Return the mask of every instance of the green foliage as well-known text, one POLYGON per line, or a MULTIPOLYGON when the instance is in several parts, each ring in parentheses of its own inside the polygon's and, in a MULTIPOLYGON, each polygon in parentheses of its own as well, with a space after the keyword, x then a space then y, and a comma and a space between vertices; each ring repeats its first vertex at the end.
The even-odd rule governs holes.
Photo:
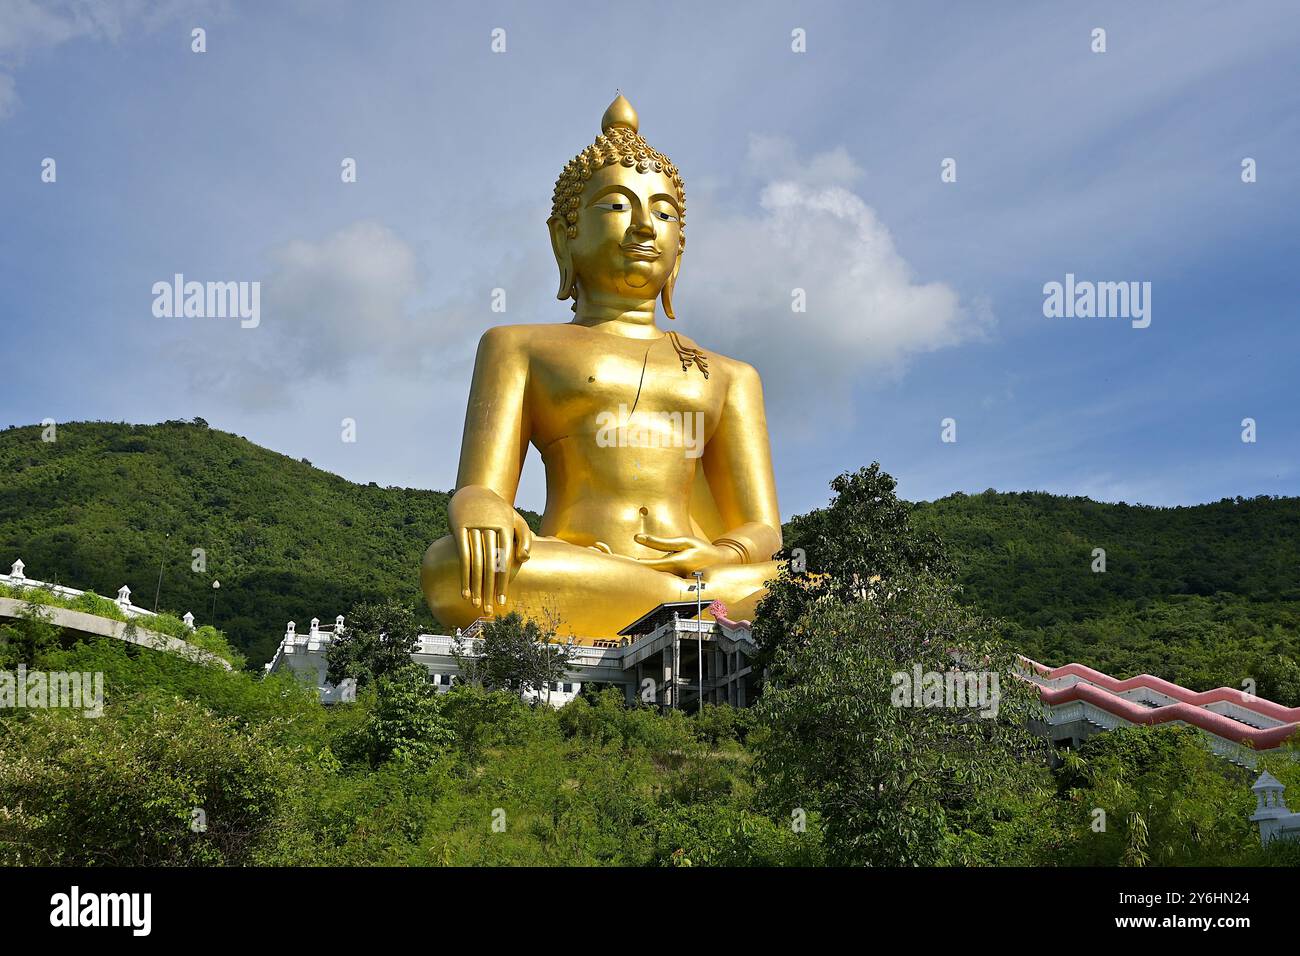
POLYGON ((57 646, 62 632, 61 628, 49 622, 39 603, 28 603, 17 618, 0 621, 0 668, 13 668, 21 664, 30 664, 38 659, 44 652, 57 646))
POLYGON ((755 722, 753 711, 746 709, 738 709, 726 704, 718 705, 706 703, 693 715, 692 728, 697 739, 711 745, 718 745, 730 741, 745 742, 755 722))
POLYGON ((442 713, 449 723, 461 748, 467 755, 480 756, 513 742, 525 742, 540 731, 554 732, 547 723, 533 718, 530 714, 531 708, 523 705, 518 695, 509 691, 491 691, 475 685, 458 684, 443 698, 442 713))
MULTIPOLYGON (((287 622, 345 607, 356 640, 330 663, 368 685, 355 704, 326 708, 291 677, 229 672, 109 640, 71 642, 38 615, 55 597, 38 591, 29 618, 0 625, 0 663, 105 674, 106 714, 95 720, 56 711, 0 711, 0 863, 745 866, 891 862, 977 865, 1298 863, 1300 844, 1260 848, 1250 816, 1250 775, 1208 754, 1197 735, 1172 728, 1124 730, 1097 737, 1053 773, 1024 727, 1034 692, 1010 677, 1010 647, 1052 664, 1076 660, 1122 675, 1146 671, 1198 688, 1255 679, 1259 695, 1300 705, 1297 499, 1241 499, 1187 509, 1153 509, 1031 494, 962 496, 911 506, 876 465, 838 478, 832 505, 790 522, 785 556, 802 547, 810 573, 783 572, 757 620, 774 679, 754 712, 707 706, 697 716, 624 705, 620 691, 590 692, 558 711, 521 702, 519 692, 556 678, 524 653, 526 622, 497 621, 485 682, 508 690, 459 685, 443 696, 402 659, 410 636, 431 625, 416 592, 417 567, 426 545, 445 532, 446 494, 352 484, 198 423, 62 425, 55 444, 31 428, 0 431, 0 566, 21 555, 37 577, 111 594, 125 582, 148 589, 163 562, 163 605, 210 615, 213 577, 222 579, 216 622, 256 664, 268 658, 287 622), (959 709, 893 707, 893 673, 949 668, 955 652, 966 666, 998 672, 1001 698, 996 719, 959 709), (1107 573, 1091 573, 1092 547, 1107 548, 1107 573), (207 572, 190 571, 194 547, 207 551, 207 572), (1091 829, 1093 808, 1107 809, 1108 830, 1091 829), (194 808, 207 812, 208 831, 191 830, 194 808), (964 591, 947 586, 948 554, 964 591)), ((190 635, 174 615, 149 619, 160 631, 216 650, 224 641, 210 626, 190 635)), ((1300 766, 1278 754, 1262 758, 1285 783, 1300 787, 1300 766)), ((78 608, 122 620, 115 603, 88 593, 78 608)))
POLYGON ((1293 707, 1300 703, 1293 670, 1286 664, 1300 649, 1300 604, 1256 604, 1244 598, 1222 595, 1212 599, 1198 596, 1172 596, 1134 608, 1123 606, 1086 621, 1033 628, 1007 624, 1009 639, 1031 657, 1053 665, 1077 660, 1121 678, 1146 672, 1200 691, 1225 686, 1246 690, 1248 678, 1255 681, 1255 694, 1293 707))
POLYGON ((797 621, 772 660, 774 678, 757 705, 758 718, 770 732, 757 743, 756 767, 767 804, 788 814, 799 808, 820 814, 827 858, 835 864, 922 865, 949 862, 955 835, 987 817, 986 803, 997 796, 1045 784, 1045 743, 1027 731, 1027 721, 1036 711, 1036 692, 1014 677, 1014 659, 987 623, 954 602, 946 586, 932 578, 897 575, 873 599, 847 602, 825 597, 797 621), (910 688, 914 669, 942 674, 956 665, 963 671, 997 676, 997 698, 928 707, 895 694, 901 674, 910 688))
MULTIPOLYGON (((616 690, 576 700, 560 710, 529 706, 514 694, 461 685, 439 697, 419 667, 380 677, 351 705, 324 708, 287 674, 259 679, 104 639, 44 650, 35 663, 46 669, 104 673, 107 708, 98 720, 52 711, 0 712, 0 863, 118 864, 787 866, 899 860, 957 865, 1166 862, 1295 864, 1295 847, 1259 848, 1249 818, 1251 776, 1208 754, 1194 733, 1144 729, 1103 734, 1052 778, 1033 745, 1016 763, 1020 703, 1002 699, 998 719, 888 706, 891 662, 931 653, 922 636, 940 631, 978 653, 983 647, 965 609, 905 593, 899 610, 826 602, 804 633, 826 635, 782 650, 786 680, 757 714, 707 707, 699 716, 624 705, 616 690), (1097 835, 1087 827, 1093 806, 1106 807, 1114 830, 1097 835), (1136 842, 1126 823, 1135 812, 1141 819, 1146 843, 1136 842), (207 832, 189 829, 198 808, 207 813, 207 832), (846 667, 850 686, 836 687, 836 667, 846 667), (901 647, 884 647, 885 625, 901 647)), ((1269 768, 1289 785, 1300 785, 1300 764, 1269 754, 1269 768)))
POLYGON ((1158 508, 1036 493, 987 493, 971 496, 958 494, 914 508, 914 524, 941 535, 958 568, 965 601, 1007 622, 1007 638, 1026 655, 1053 665, 1077 661, 1122 677, 1147 672, 1201 691, 1222 685, 1241 689, 1246 678, 1255 681, 1257 694, 1291 706, 1300 705, 1300 687, 1293 669, 1279 660, 1300 660, 1300 542, 1300 498, 1235 498, 1193 507, 1158 508), (1094 548, 1106 549, 1106 572, 1093 572, 1094 548))
POLYGON ((469 641, 457 639, 454 652, 460 669, 470 683, 479 684, 491 690, 505 690, 521 695, 537 695, 548 699, 552 684, 563 680, 572 655, 572 646, 557 639, 554 627, 531 619, 526 620, 516 611, 503 618, 495 618, 484 624, 478 636, 469 641))
MULTIPOLYGON (((128 629, 145 630, 182 640, 219 657, 236 667, 243 667, 244 657, 231 648, 224 635, 209 624, 192 631, 182 619, 166 613, 159 613, 141 618, 130 618, 115 601, 108 600, 90 591, 74 596, 60 594, 47 587, 21 588, 0 584, 0 596, 23 600, 29 610, 26 621, 45 620, 46 616, 39 613, 41 608, 58 607, 81 612, 128 624, 128 629)), ((46 623, 44 633, 49 636, 49 642, 55 640, 62 629, 46 623)), ((0 626, 0 643, 5 632, 4 626, 0 626)))
POLYGON ((0 863, 7 865, 239 865, 251 862, 272 843, 295 776, 291 755, 272 746, 266 728, 245 730, 196 703, 152 693, 108 707, 97 720, 47 710, 33 719, 0 721, 0 863))
POLYGON ((559 726, 566 737, 583 739, 599 747, 612 746, 621 750, 644 749, 666 754, 686 751, 696 739, 692 729, 692 721, 680 711, 672 710, 662 714, 650 707, 625 708, 622 692, 607 689, 598 695, 594 703, 583 697, 576 698, 559 711, 559 726))
POLYGON ((764 651, 758 665, 768 665, 771 653, 788 637, 790 625, 801 617, 813 604, 822 599, 856 600, 876 581, 887 581, 895 574, 928 574, 946 577, 952 569, 940 539, 931 531, 918 529, 912 522, 912 506, 896 497, 896 481, 874 462, 870 467, 839 475, 830 484, 835 496, 828 506, 794 518, 784 528, 785 547, 777 557, 783 561, 779 587, 771 588, 756 613, 754 636, 764 651), (801 557, 804 567, 793 560, 801 557))
POLYGON ((1077 865, 1211 865, 1245 861, 1259 844, 1258 830, 1249 820, 1255 803, 1249 788, 1254 775, 1211 754, 1201 734, 1189 727, 1164 726, 1153 728, 1118 728, 1087 741, 1077 755, 1071 754, 1059 774, 1061 791, 1070 808, 1072 847, 1062 862, 1077 865), (1097 810, 1104 811, 1104 830, 1099 822, 1097 810))
POLYGON ((233 667, 240 668, 247 662, 244 656, 232 648, 223 633, 210 625, 204 625, 187 634, 182 638, 202 650, 207 651, 228 661, 233 667))
POLYGON ((711 804, 667 808, 656 817, 653 836, 655 859, 660 866, 691 866, 746 867, 763 866, 822 866, 824 862, 815 820, 809 830, 801 832, 787 822, 776 821, 740 807, 711 804))
POLYGON ((298 682, 290 673, 280 673, 259 680, 246 673, 196 664, 182 658, 104 638, 75 643, 72 647, 54 647, 37 658, 38 667, 51 671, 104 673, 105 696, 109 704, 157 691, 196 702, 220 717, 236 721, 241 727, 265 726, 277 742, 298 742, 319 748, 326 743, 328 711, 319 705, 316 688, 298 682))
MULTIPOLYGON (((1195 507, 1155 508, 1033 493, 958 495, 912 506, 895 498, 893 480, 874 466, 837 478, 836 496, 875 508, 832 506, 792 520, 786 528, 786 550, 804 548, 810 572, 837 570, 840 581, 886 574, 896 567, 943 571, 942 538, 969 604, 1008 623, 1008 638, 1023 652, 1055 665, 1075 660, 1122 675, 1147 672, 1201 688, 1255 679, 1259 694, 1300 706, 1300 687, 1268 665, 1280 655, 1300 661, 1300 501, 1293 498, 1231 499, 1195 507), (1107 549, 1107 573, 1090 571, 1094 547, 1107 549)), ((255 667, 270 659, 287 622, 388 598, 415 607, 418 628, 433 628, 416 590, 420 558, 429 543, 446 533, 446 493, 357 485, 196 421, 146 426, 106 423, 61 424, 58 442, 44 443, 36 426, 0 430, 0 470, 7 478, 0 500, 0 566, 20 555, 38 578, 111 595, 124 583, 149 588, 163 563, 162 604, 206 618, 213 603, 212 578, 221 579, 216 624, 255 667), (206 550, 207 572, 191 571, 195 547, 206 550)), ((800 609, 771 609, 783 620, 796 619, 800 609)), ((524 512, 535 531, 538 516, 524 512)))
POLYGON ((1095 502, 1086 498, 1057 496, 1038 492, 1000 493, 990 491, 971 496, 958 494, 915 507, 915 524, 940 534, 959 568, 961 583, 979 604, 996 615, 1038 625, 1077 619, 1114 606, 1117 602, 1162 596, 1235 594, 1259 602, 1300 602, 1300 580, 1293 571, 1300 563, 1300 499, 1290 498, 1225 499, 1214 504, 1169 508, 1095 502), (1092 573, 1093 548, 1106 549, 1106 572, 1092 573))
MULTIPOLYGON (((39 425, 0 430, 0 473, 6 477, 0 497, 0 566, 22 556, 30 576, 111 595, 126 582, 151 594, 163 565, 161 603, 219 627, 256 668, 271 657, 288 621, 328 615, 363 601, 390 599, 416 605, 420 559, 430 543, 445 534, 447 493, 355 484, 196 421, 156 424, 60 423, 56 442, 43 442, 39 425), (206 552, 206 571, 193 571, 195 547, 206 552), (210 621, 214 579, 220 579, 215 621, 210 621)), ((433 626, 420 601, 420 626, 433 626)), ((535 529, 538 516, 523 512, 535 529)))
POLYGON ((447 720, 442 716, 437 693, 424 668, 410 662, 406 666, 377 678, 370 691, 369 712, 365 721, 343 740, 344 754, 359 755, 373 767, 390 759, 420 770, 433 765, 454 740, 454 735, 447 720))
POLYGON ((405 670, 411 663, 411 654, 417 649, 419 630, 415 616, 409 606, 393 600, 381 602, 364 602, 352 608, 346 619, 348 623, 342 636, 336 636, 327 650, 327 681, 337 685, 347 678, 355 679, 360 690, 378 679, 405 670))

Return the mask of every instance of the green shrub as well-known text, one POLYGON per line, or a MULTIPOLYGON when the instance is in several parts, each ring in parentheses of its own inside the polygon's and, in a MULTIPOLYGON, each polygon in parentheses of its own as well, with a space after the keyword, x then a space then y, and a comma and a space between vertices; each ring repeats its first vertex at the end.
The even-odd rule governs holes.
POLYGON ((266 728, 243 729, 194 702, 153 694, 109 706, 101 718, 91 719, 54 710, 34 712, 28 719, 5 721, 0 729, 0 863, 7 865, 239 865, 256 861, 258 853, 273 842, 285 808, 292 803, 295 755, 272 745, 266 728))
POLYGON ((654 822, 653 843, 654 862, 661 866, 707 866, 730 867, 780 866, 818 866, 824 863, 816 819, 810 821, 803 831, 795 821, 777 822, 740 807, 715 804, 700 804, 683 807, 668 807, 661 811, 654 822))

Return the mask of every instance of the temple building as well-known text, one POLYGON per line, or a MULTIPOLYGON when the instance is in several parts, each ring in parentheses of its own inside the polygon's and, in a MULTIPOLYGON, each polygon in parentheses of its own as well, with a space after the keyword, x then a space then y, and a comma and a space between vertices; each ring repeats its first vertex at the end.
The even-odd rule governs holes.
MULTIPOLYGON (((662 604, 623 627, 616 639, 599 640, 592 645, 573 644, 571 662, 563 680, 551 685, 544 697, 552 706, 562 706, 578 695, 586 684, 621 687, 629 704, 640 702, 668 709, 695 709, 700 701, 745 707, 756 699, 758 677, 749 664, 756 651, 750 621, 731 621, 720 601, 706 606, 707 620, 694 600, 662 604)), ((346 701, 349 692, 326 681, 328 647, 346 625, 340 615, 332 626, 323 626, 314 618, 307 633, 298 633, 294 621, 289 623, 279 648, 266 669, 268 673, 290 671, 315 684, 324 704, 346 701)), ((462 673, 455 653, 457 637, 468 645, 483 624, 480 619, 453 636, 421 634, 411 659, 426 667, 441 692, 445 692, 462 673)))
MULTIPOLYGON (((621 687, 629 704, 642 703, 666 709, 695 710, 700 701, 746 707, 757 699, 760 676, 751 665, 757 651, 750 621, 732 621, 722 601, 703 606, 691 600, 661 604, 622 628, 616 638, 573 644, 571 662, 564 677, 542 695, 552 706, 563 706, 590 684, 621 687)), ((1033 728, 1061 749, 1078 747, 1087 738, 1116 727, 1172 723, 1196 727, 1216 755, 1242 766, 1256 767, 1258 753, 1280 747, 1300 727, 1300 708, 1287 707, 1227 686, 1200 693, 1147 674, 1121 680, 1077 663, 1052 668, 1021 657, 1017 676, 1037 686, 1043 710, 1033 728)), ((326 682, 326 655, 331 641, 345 624, 341 615, 330 628, 313 619, 308 634, 299 634, 291 621, 267 672, 292 671, 317 686, 322 702, 335 703, 348 699, 348 690, 326 682)), ((455 652, 457 637, 468 643, 484 623, 479 620, 453 636, 421 635, 412 659, 426 667, 441 691, 449 690, 461 672, 455 652)))

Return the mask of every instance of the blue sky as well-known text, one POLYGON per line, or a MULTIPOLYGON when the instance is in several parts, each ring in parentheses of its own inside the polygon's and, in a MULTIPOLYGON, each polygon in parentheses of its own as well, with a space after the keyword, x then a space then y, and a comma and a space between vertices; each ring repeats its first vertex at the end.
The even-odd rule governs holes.
MULTIPOLYGON (((681 167, 688 197, 687 248, 676 297, 680 329, 702 345, 753 363, 764 376, 782 510, 787 516, 824 503, 833 475, 878 459, 913 500, 963 491, 1034 489, 1169 506, 1256 494, 1300 494, 1297 296, 1300 250, 1300 21, 1293 3, 539 3, 0 3, 0 425, 92 419, 145 422, 194 417, 361 482, 451 488, 474 347, 483 328, 506 322, 564 321, 545 229, 555 175, 592 138, 617 87, 636 105, 645 137, 681 167), (154 317, 152 285, 179 272, 191 279, 262 282, 262 324, 154 317), (1135 330, 1126 319, 1045 319, 1043 284, 1065 277, 1152 283, 1151 327, 1135 330), (357 159, 358 182, 340 182, 342 158, 357 159), (207 29, 207 53, 190 52, 193 27, 207 29), (1256 159, 1258 182, 1241 182, 1242 158, 1256 159), (806 289, 807 313, 791 312, 791 289, 806 289), (957 442, 940 441, 941 419, 957 420, 957 442), (1244 417, 1257 420, 1258 442, 1240 441, 1244 417), (41 182, 43 158, 57 160, 57 183, 41 182), (940 182, 941 161, 956 159, 957 182, 940 182), (341 441, 341 419, 356 419, 357 442, 341 441), (506 314, 491 311, 492 289, 507 290, 506 314), (807 53, 791 51, 793 29, 806 30, 807 53), (506 30, 506 52, 491 52, 492 29, 506 30), (1106 29, 1106 53, 1091 51, 1095 27, 1106 29)), ((534 453, 518 503, 540 509, 545 485, 534 453)))

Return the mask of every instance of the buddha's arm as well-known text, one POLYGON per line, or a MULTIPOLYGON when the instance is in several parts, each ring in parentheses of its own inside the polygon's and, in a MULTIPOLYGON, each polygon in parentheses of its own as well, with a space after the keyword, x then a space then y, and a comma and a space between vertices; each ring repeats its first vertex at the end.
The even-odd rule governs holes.
POLYGON ((491 614, 493 600, 504 606, 508 597, 510 574, 518 562, 528 558, 532 532, 513 506, 528 442, 530 426, 525 401, 528 371, 528 356, 508 329, 489 330, 480 340, 467 409, 456 490, 448 506, 449 529, 458 546, 461 566, 462 597, 491 614))
POLYGON ((781 528, 765 413, 761 381, 755 369, 745 363, 736 363, 731 373, 720 421, 703 453, 702 462, 709 485, 725 525, 729 530, 713 542, 737 554, 737 563, 766 562, 782 546, 781 528))
POLYGON ((466 414, 457 481, 458 490, 474 485, 489 488, 506 501, 513 504, 528 445, 530 429, 525 401, 528 372, 527 355, 507 329, 497 328, 484 333, 479 344, 466 414))

